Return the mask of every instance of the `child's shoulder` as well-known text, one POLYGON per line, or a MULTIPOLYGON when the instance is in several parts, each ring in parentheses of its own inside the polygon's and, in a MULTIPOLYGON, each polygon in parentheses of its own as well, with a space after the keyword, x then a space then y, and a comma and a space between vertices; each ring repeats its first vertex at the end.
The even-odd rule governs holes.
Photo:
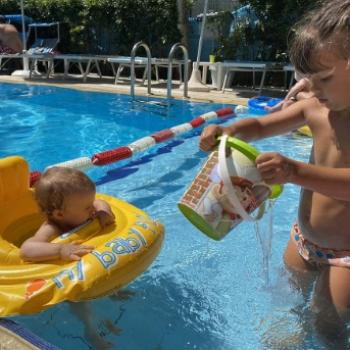
POLYGON ((328 114, 329 110, 325 105, 321 104, 319 100, 316 97, 312 97, 301 101, 305 117, 308 118, 312 118, 319 117, 324 114, 328 114))

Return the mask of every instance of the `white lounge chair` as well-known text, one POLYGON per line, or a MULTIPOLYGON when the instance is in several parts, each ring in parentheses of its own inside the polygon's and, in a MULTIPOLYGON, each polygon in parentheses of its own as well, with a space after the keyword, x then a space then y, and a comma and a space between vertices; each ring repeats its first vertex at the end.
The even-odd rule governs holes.
POLYGON ((32 63, 31 66, 31 71, 33 70, 35 61, 45 62, 47 69, 46 74, 46 78, 48 78, 54 74, 55 61, 63 60, 64 66, 64 79, 67 79, 72 68, 72 67, 77 66, 82 77, 84 82, 86 82, 89 73, 90 73, 95 69, 101 79, 102 77, 102 73, 100 67, 100 62, 106 62, 109 56, 99 55, 70 54, 52 54, 54 55, 46 54, 37 54, 35 55, 31 55, 30 58, 32 63))
MULTIPOLYGON (((32 23, 28 25, 29 31, 28 29, 27 38, 34 32, 34 42, 31 46, 25 53, 21 54, 6 54, 0 55, 0 71, 11 59, 20 59, 27 58, 31 61, 30 70, 30 77, 34 70, 38 71, 37 70, 37 66, 38 62, 42 61, 46 64, 48 62, 47 57, 55 53, 55 49, 60 41, 60 35, 59 31, 60 26, 59 22, 54 22, 50 23, 32 23), (54 28, 56 31, 56 36, 52 38, 48 38, 42 37, 38 34, 38 29, 47 29, 49 28, 54 28)), ((47 67, 47 71, 51 71, 51 68, 47 67)))
POLYGON ((216 89, 225 92, 225 89, 228 88, 229 82, 233 79, 235 72, 251 72, 253 80, 253 87, 255 90, 256 84, 256 72, 262 73, 259 85, 259 92, 260 94, 265 84, 266 73, 270 71, 277 72, 283 72, 283 68, 273 62, 261 62, 253 61, 255 62, 245 61, 227 61, 225 62, 218 62, 214 63, 204 62, 200 62, 198 66, 203 67, 203 76, 202 81, 205 82, 208 68, 211 72, 215 71, 216 77, 216 89))
MULTIPOLYGON (((125 68, 131 66, 131 56, 118 56, 114 57, 111 57, 106 60, 111 63, 112 68, 115 78, 115 84, 117 84, 121 77, 121 73, 123 72, 125 68), (116 65, 118 67, 116 70, 116 65)), ((159 58, 152 58, 151 63, 152 67, 154 67, 156 76, 156 79, 159 83, 159 68, 162 67, 167 68, 169 63, 169 59, 159 58)), ((135 68, 140 68, 144 69, 142 83, 144 83, 147 75, 147 57, 135 57, 135 68)), ((182 81, 182 66, 184 63, 184 61, 178 60, 173 60, 173 67, 178 69, 180 81, 182 81)))

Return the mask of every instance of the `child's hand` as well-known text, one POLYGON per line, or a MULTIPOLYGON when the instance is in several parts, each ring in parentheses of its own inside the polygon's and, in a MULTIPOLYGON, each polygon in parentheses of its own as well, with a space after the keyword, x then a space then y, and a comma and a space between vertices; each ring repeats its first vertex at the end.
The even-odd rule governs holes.
POLYGON ((256 158, 256 162, 257 168, 261 175, 263 180, 268 184, 283 184, 289 182, 291 182, 291 178, 295 172, 295 165, 294 161, 277 153, 270 152, 261 154, 256 158))
POLYGON ((223 133, 223 128, 217 125, 210 125, 204 129, 200 137, 200 149, 204 151, 210 151, 216 147, 217 141, 216 137, 222 135, 223 133))
POLYGON ((115 221, 115 217, 112 211, 108 210, 98 210, 95 215, 98 219, 102 228, 114 223, 115 221))
POLYGON ((66 244, 62 244, 60 248, 60 257, 62 260, 69 261, 76 261, 81 259, 81 257, 91 252, 94 248, 93 246, 83 245, 79 243, 81 242, 73 242, 66 244))

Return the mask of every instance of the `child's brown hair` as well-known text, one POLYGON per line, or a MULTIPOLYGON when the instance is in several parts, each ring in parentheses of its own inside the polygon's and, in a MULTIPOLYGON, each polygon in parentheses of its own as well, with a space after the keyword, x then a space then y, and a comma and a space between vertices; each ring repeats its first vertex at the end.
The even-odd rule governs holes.
POLYGON ((289 39, 289 47, 290 59, 298 72, 305 74, 312 74, 323 69, 322 65, 319 60, 319 54, 321 50, 327 50, 340 57, 347 59, 350 57, 350 0, 329 0, 322 2, 320 7, 308 13, 291 31, 289 39))
POLYGON ((96 189, 94 184, 91 179, 82 172, 76 169, 61 167, 51 167, 43 173, 40 179, 35 185, 35 197, 41 209, 47 216, 51 216, 55 209, 62 209, 64 205, 64 201, 66 197, 72 194, 76 194, 90 192, 95 192, 96 189))

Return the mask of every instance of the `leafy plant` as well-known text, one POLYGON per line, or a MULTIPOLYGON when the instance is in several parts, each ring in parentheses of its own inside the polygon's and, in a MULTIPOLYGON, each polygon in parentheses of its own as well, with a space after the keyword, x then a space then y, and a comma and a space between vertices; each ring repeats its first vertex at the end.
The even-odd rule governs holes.
POLYGON ((258 18, 259 24, 258 32, 253 36, 249 38, 247 44, 250 45, 254 45, 254 41, 258 40, 263 47, 261 53, 261 59, 268 60, 287 60, 287 37, 290 29, 302 16, 306 11, 316 5, 319 0, 244 0, 240 0, 241 5, 250 5, 250 7, 258 18))
POLYGON ((250 5, 245 9, 246 15, 227 12, 212 18, 208 17, 208 28, 217 33, 217 44, 213 49, 215 54, 219 60, 259 60, 288 61, 287 46, 287 36, 290 29, 301 17, 307 10, 317 4, 319 0, 240 0, 241 6, 250 5), (230 17, 233 19, 231 31, 228 32, 226 27, 230 17))
MULTIPOLYGON (((25 0, 25 14, 41 22, 56 21, 61 22, 61 42, 59 48, 61 52, 69 53, 112 54, 120 54, 129 55, 133 44, 141 40, 145 42, 151 47, 153 56, 166 55, 171 45, 180 40, 181 36, 177 28, 177 14, 176 1, 172 0, 25 0)), ((0 14, 20 13, 19 0, 0 0, 0 14)))
POLYGON ((208 16, 208 22, 207 26, 209 31, 211 31, 213 36, 216 37, 217 45, 211 49, 211 54, 216 56, 215 61, 221 61, 226 58, 229 48, 229 44, 227 34, 229 31, 229 27, 231 23, 232 19, 232 15, 230 11, 226 11, 220 13, 215 16, 208 16))

